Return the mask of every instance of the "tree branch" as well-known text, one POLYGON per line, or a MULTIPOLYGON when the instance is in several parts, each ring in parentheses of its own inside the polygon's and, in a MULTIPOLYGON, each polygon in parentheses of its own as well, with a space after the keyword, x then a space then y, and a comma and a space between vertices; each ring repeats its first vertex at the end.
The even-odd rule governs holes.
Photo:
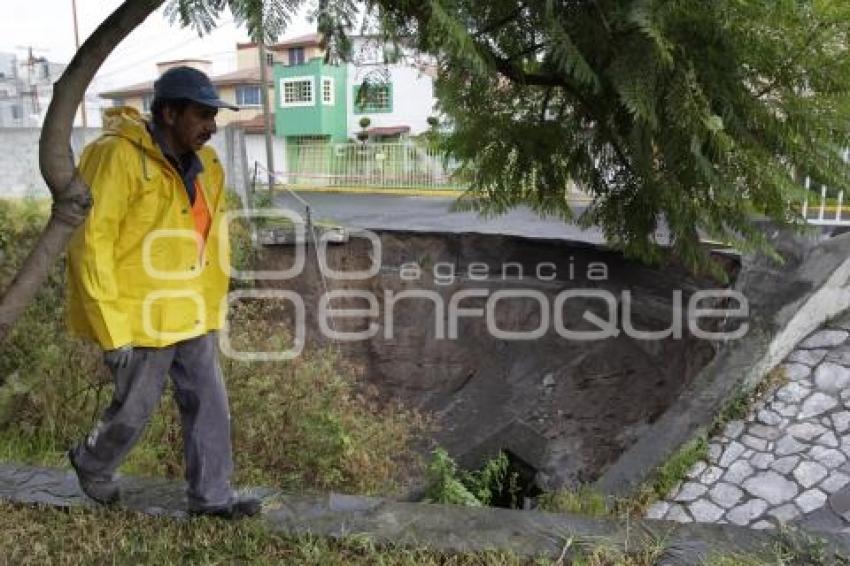
MULTIPOLYGON (((497 71, 510 80, 517 83, 527 85, 553 87, 559 87, 576 99, 584 110, 584 114, 596 124, 607 136, 612 149, 624 167, 632 176, 637 177, 630 161, 620 146, 616 135, 598 114, 592 101, 564 77, 554 74, 528 73, 510 60, 501 58, 485 45, 473 38, 473 42, 476 48, 494 63, 497 71)), ((407 12, 417 23, 419 29, 426 29, 431 16, 427 6, 427 2, 421 2, 407 12)))
POLYGON ((9 287, 0 298, 0 344, 5 340, 11 327, 41 287, 51 267, 64 249, 75 229, 85 220, 91 205, 91 196, 89 188, 78 175, 69 142, 76 110, 90 82, 105 59, 120 42, 162 4, 164 0, 125 0, 95 31, 79 49, 54 87, 54 93, 45 117, 39 144, 40 169, 54 200, 50 218, 36 245, 27 257, 9 287))
POLYGON ((74 174, 73 156, 68 144, 76 111, 86 89, 105 59, 124 38, 162 4, 164 0, 126 0, 107 19, 103 21, 79 49, 54 87, 54 93, 47 112, 41 134, 39 148, 40 169, 52 194, 67 188, 74 174))
POLYGON ((472 34, 473 39, 478 39, 485 34, 493 32, 516 19, 525 7, 520 3, 516 9, 503 18, 486 26, 472 34))

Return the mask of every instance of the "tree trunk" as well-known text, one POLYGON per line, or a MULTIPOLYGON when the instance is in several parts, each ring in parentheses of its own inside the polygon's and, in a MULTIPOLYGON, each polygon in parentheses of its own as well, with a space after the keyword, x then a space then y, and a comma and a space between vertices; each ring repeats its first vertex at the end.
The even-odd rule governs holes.
POLYGON ((49 220, 37 243, 26 259, 10 285, 0 299, 0 345, 4 341, 14 323, 35 295, 45 280, 49 270, 64 249, 76 228, 83 223, 91 206, 91 194, 88 186, 81 179, 75 166, 70 140, 76 110, 88 86, 105 59, 120 42, 162 4, 164 0, 125 0, 95 31, 82 45, 54 87, 54 93, 44 120, 39 145, 39 158, 41 173, 52 195, 53 203, 49 220))

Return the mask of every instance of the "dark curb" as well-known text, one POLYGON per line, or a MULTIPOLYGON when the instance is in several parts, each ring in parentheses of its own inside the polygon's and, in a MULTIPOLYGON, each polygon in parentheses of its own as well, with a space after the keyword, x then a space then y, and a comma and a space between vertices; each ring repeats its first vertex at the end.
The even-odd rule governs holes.
MULTIPOLYGON (((640 548, 641 544, 662 542, 669 549, 664 564, 698 564, 711 555, 768 552, 774 541, 770 534, 727 525, 680 524, 662 521, 621 522, 612 520, 529 511, 396 502, 388 499, 335 494, 311 495, 288 495, 261 488, 253 491, 264 498, 264 511, 260 519, 271 530, 289 535, 308 534, 335 538, 366 536, 379 543, 422 546, 437 550, 457 552, 500 549, 525 557, 559 557, 569 542, 570 548, 587 548, 602 544, 618 547, 640 548)), ((0 499, 14 503, 75 507, 94 505, 82 496, 72 471, 0 463, 0 499)), ((122 508, 150 515, 186 519, 184 483, 175 481, 126 477, 122 481, 122 508)), ((850 541, 826 535, 828 542, 845 551, 850 550, 850 541)))

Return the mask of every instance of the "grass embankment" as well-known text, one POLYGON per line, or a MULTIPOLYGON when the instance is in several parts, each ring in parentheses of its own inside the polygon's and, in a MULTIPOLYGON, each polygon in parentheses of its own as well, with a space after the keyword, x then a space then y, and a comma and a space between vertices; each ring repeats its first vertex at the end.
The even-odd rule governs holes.
MULTIPOLYGON (((378 404, 375 397, 357 383, 357 368, 345 367, 331 350, 313 350, 290 362, 253 363, 221 359, 230 396, 237 484, 278 486, 292 491, 333 490, 370 494, 390 494, 402 491, 407 477, 421 468, 410 446, 426 430, 424 420, 417 414, 392 405, 378 404)), ((64 263, 58 262, 40 293, 16 324, 0 358, 0 459, 55 466, 66 466, 64 452, 90 430, 111 396, 111 379, 101 362, 100 349, 66 334, 63 319, 64 263)), ((142 439, 120 471, 131 474, 182 477, 182 447, 178 413, 168 393, 142 439)), ((0 201, 0 289, 6 286, 37 237, 46 218, 44 206, 26 201, 0 201)), ((287 337, 270 325, 260 304, 240 303, 231 314, 231 339, 236 349, 258 351, 287 342, 287 337)), ((235 245, 237 262, 248 258, 244 245, 235 245)), ((244 244, 248 234, 237 226, 233 237, 244 244)))
POLYGON ((452 555, 428 550, 378 546, 363 538, 351 538, 339 541, 307 536, 293 538, 270 532, 256 521, 229 522, 205 519, 186 521, 152 517, 116 510, 61 509, 46 507, 0 504, 0 564, 204 564, 258 563, 263 564, 330 564, 479 565, 488 564, 519 565, 525 562, 508 553, 489 552, 452 555))
MULTIPOLYGON (((291 491, 334 490, 346 492, 390 494, 404 489, 405 478, 422 468, 410 447, 429 426, 421 416, 400 407, 379 404, 357 382, 357 369, 344 366, 331 350, 308 351, 291 362, 245 363, 223 358, 222 365, 230 395, 236 463, 236 484, 277 486, 291 491)), ((0 563, 191 563, 272 562, 312 564, 497 564, 550 563, 546 560, 524 561, 508 553, 447 554, 428 550, 377 546, 363 538, 338 541, 308 537, 294 538, 271 533, 254 520, 235 524, 212 520, 175 521, 108 509, 61 509, 0 504, 0 563)), ((96 347, 68 336, 63 325, 64 264, 53 267, 43 289, 18 321, 0 355, 0 460, 67 467, 64 451, 88 432, 111 396, 111 381, 96 347)), ((127 474, 182 477, 182 456, 178 414, 167 394, 144 436, 121 470, 127 474)), ((435 458, 430 467, 433 484, 428 494, 434 501, 487 504, 497 491, 515 492, 504 461, 498 460, 476 473, 459 473, 448 459, 435 458)), ((0 201, 0 288, 5 288, 41 230, 46 217, 44 203, 0 201)), ((638 566, 654 565, 664 549, 663 541, 625 552, 604 540, 582 541, 566 538, 560 564, 638 566)), ((232 338, 236 349, 253 350, 280 348, 289 338, 271 330, 260 305, 246 302, 231 312, 232 338)), ((567 491, 551 496, 549 509, 593 514, 611 514, 603 498, 589 491, 575 495, 567 491)), ((664 492, 667 483, 681 477, 695 457, 687 452, 669 464, 654 492, 664 492)), ((252 255, 246 243, 247 231, 236 226, 235 264, 242 269, 252 255)))
MULTIPOLYGON (((238 484, 271 485, 292 491, 335 490, 347 492, 390 494, 403 489, 405 478, 421 466, 410 448, 428 426, 420 416, 403 408, 377 404, 357 383, 355 368, 345 367, 330 350, 309 351, 291 362, 246 363, 225 359, 221 361, 230 396, 238 484)), ((130 563, 225 563, 236 562, 438 564, 517 564, 523 561, 507 553, 446 554, 427 550, 378 547, 362 538, 337 542, 316 538, 291 538, 269 532, 254 520, 236 524, 212 520, 175 521, 108 509, 62 509, 0 504, 0 563, 78 563, 107 562, 130 563)), ((48 281, 16 324, 0 355, 0 460, 66 467, 65 450, 89 431, 111 396, 111 378, 102 366, 100 349, 67 335, 63 321, 64 264, 60 261, 50 272, 48 281)), ((122 468, 123 473, 182 477, 182 455, 178 414, 167 394, 143 437, 122 468)), ((44 203, 0 201, 0 289, 7 285, 38 235, 46 219, 44 203)), ((239 350, 279 349, 288 337, 270 330, 259 304, 245 303, 231 313, 233 344, 239 350)), ((649 564, 605 549, 593 549, 583 559, 585 564, 649 564)), ((235 229, 237 266, 251 259, 246 230, 235 229)))
MULTIPOLYGON (((175 520, 101 508, 86 509, 0 504, 0 564, 170 564, 174 563, 207 564, 255 563, 262 564, 353 564, 478 566, 491 565, 655 566, 664 554, 666 541, 658 540, 639 546, 632 544, 627 552, 612 542, 599 539, 583 540, 577 537, 565 537, 562 556, 558 558, 521 558, 508 552, 449 553, 426 549, 377 544, 365 537, 351 537, 339 540, 308 536, 292 537, 272 532, 256 521, 229 522, 212 519, 175 520)), ((817 540, 788 531, 779 535, 766 555, 715 555, 707 557, 702 566, 815 566, 844 563, 817 540)))

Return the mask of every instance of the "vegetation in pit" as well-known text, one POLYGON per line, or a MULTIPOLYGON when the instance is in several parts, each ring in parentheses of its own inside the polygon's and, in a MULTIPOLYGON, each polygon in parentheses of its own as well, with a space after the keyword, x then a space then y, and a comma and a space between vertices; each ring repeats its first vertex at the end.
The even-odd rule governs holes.
POLYGON ((478 471, 469 471, 461 470, 444 449, 438 448, 433 451, 427 472, 428 484, 425 495, 425 500, 434 503, 454 504, 474 507, 493 505, 497 499, 504 500, 507 495, 507 507, 515 508, 519 506, 518 495, 519 491, 518 474, 510 469, 510 462, 507 454, 501 452, 495 457, 486 461, 478 471))
POLYGON ((606 496, 588 485, 582 485, 575 489, 563 489, 542 494, 537 501, 539 509, 550 512, 578 514, 600 517, 609 516, 613 514, 606 496))
MULTIPOLYGON (((393 404, 379 404, 373 392, 361 386, 357 368, 344 365, 332 350, 313 350, 289 362, 244 363, 223 357, 221 362, 230 395, 237 483, 279 486, 291 490, 331 489, 348 492, 389 494, 403 490, 408 477, 420 475, 421 465, 411 447, 428 429, 424 417, 393 404)), ((67 335, 63 318, 64 265, 62 261, 53 268, 47 284, 14 327, 0 359, 0 459, 55 466, 67 466, 64 452, 90 430, 111 396, 111 378, 103 366, 99 348, 67 335)), ((133 450, 121 470, 126 473, 182 477, 182 440, 177 410, 167 394, 139 444, 133 450)), ((0 286, 6 285, 45 221, 43 204, 26 201, 0 201, 0 286)), ((285 329, 273 329, 265 316, 271 305, 246 302, 233 305, 230 321, 230 338, 234 348, 241 351, 282 350, 290 339, 285 329)), ((250 260, 248 228, 235 221, 231 227, 236 265, 250 260)))
POLYGON ((650 505, 657 500, 666 496, 682 479, 690 468, 698 461, 707 456, 707 439, 703 436, 699 436, 682 447, 663 464, 656 469, 649 480, 643 484, 629 497, 611 498, 596 490, 591 485, 583 485, 573 489, 568 488, 542 494, 538 499, 538 505, 541 510, 553 512, 586 514, 601 517, 639 518, 643 516, 650 505))

